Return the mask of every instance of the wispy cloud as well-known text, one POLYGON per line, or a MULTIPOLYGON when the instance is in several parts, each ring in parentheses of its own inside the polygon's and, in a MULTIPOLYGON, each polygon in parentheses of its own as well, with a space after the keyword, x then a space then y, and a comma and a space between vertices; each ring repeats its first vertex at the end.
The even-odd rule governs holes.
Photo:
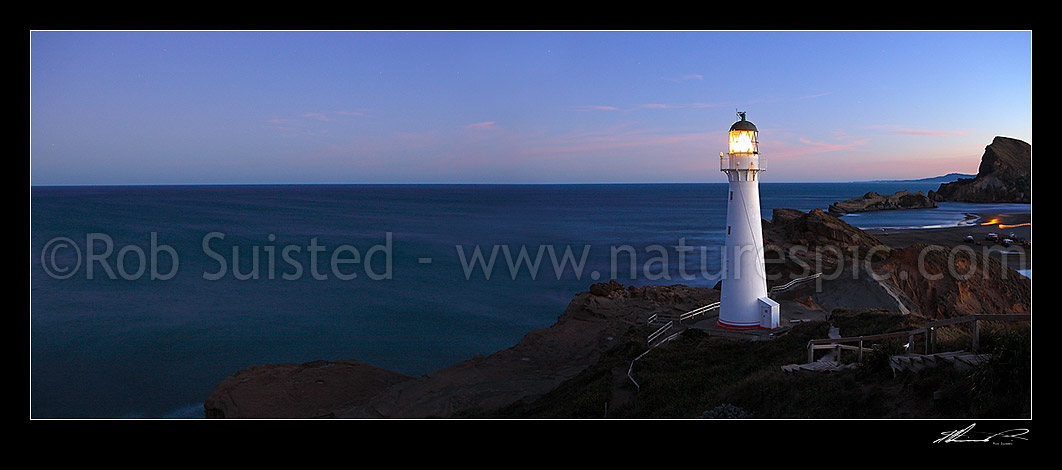
POLYGON ((497 123, 494 121, 486 121, 464 125, 463 128, 468 129, 492 129, 497 128, 497 123))
POLYGON ((809 95, 807 95, 795 98, 794 100, 800 100, 817 98, 830 95, 833 93, 831 92, 824 92, 822 93, 815 94, 809 95))
POLYGON ((586 105, 584 106, 580 106, 576 107, 577 110, 582 111, 616 111, 621 109, 613 106, 597 105, 586 105))
POLYGON ((929 130, 907 129, 898 129, 892 133, 899 135, 918 136, 943 136, 962 135, 966 135, 966 133, 962 131, 935 131, 929 130))
POLYGON ((872 129, 881 129, 892 135, 911 136, 964 136, 968 133, 964 131, 948 131, 921 129, 904 128, 897 125, 878 125, 869 127, 872 129))
POLYGON ((851 150, 868 142, 865 140, 859 140, 850 142, 838 143, 815 141, 802 137, 797 140, 806 147, 804 148, 812 153, 819 153, 832 152, 846 150, 851 150))
POLYGON ((334 121, 340 117, 345 117, 366 116, 364 112, 359 111, 339 110, 340 111, 318 112, 308 112, 301 114, 301 117, 314 120, 326 122, 334 121))
POLYGON ((718 107, 723 105, 707 103, 643 103, 624 108, 608 105, 588 105, 576 106, 574 109, 578 111, 615 111, 630 112, 642 109, 652 109, 656 110, 665 109, 697 109, 718 107))
POLYGON ((865 152, 870 139, 854 139, 847 137, 840 137, 832 141, 820 141, 798 136, 794 138, 780 138, 771 142, 770 156, 784 158, 840 152, 865 152))
POLYGON ((722 105, 706 103, 680 103, 674 104, 654 103, 640 104, 638 108, 651 109, 697 109, 717 107, 722 105))
POLYGON ((528 156, 534 155, 543 158, 561 158, 572 153, 593 153, 624 148, 658 148, 669 145, 691 142, 706 143, 717 137, 715 134, 698 132, 692 133, 676 133, 650 129, 640 130, 576 133, 548 138, 524 141, 522 145, 521 154, 528 156))
POLYGON ((325 123, 340 122, 349 117, 366 116, 366 112, 360 111, 338 110, 340 111, 312 112, 305 112, 292 117, 267 119, 265 122, 267 128, 289 132, 294 131, 300 133, 311 135, 318 135, 327 133, 327 130, 319 127, 325 123))
POLYGON ((319 121, 323 121, 327 122, 333 120, 329 116, 324 113, 311 112, 309 113, 305 113, 300 116, 302 117, 312 119, 319 121))

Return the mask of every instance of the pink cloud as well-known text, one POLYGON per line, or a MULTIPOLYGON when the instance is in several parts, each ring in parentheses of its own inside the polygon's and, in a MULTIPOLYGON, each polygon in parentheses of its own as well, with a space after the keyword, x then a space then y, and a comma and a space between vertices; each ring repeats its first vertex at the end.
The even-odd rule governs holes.
POLYGON ((900 129, 893 132, 893 134, 912 136, 942 136, 967 135, 961 131, 946 132, 946 131, 917 130, 913 129, 900 129))
POLYGON ((797 137, 795 143, 790 140, 777 139, 765 144, 761 141, 761 152, 765 152, 768 158, 781 158, 847 151, 852 152, 860 152, 865 151, 864 147, 869 143, 869 139, 860 139, 856 140, 840 139, 836 142, 829 142, 813 141, 804 137, 797 137))

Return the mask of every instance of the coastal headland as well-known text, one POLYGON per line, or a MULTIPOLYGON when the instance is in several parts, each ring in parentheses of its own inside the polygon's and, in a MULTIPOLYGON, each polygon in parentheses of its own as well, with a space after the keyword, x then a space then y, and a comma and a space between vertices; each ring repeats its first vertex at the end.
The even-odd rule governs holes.
MULTIPOLYGON (((775 377, 781 367, 802 357, 808 340, 824 338, 830 328, 839 328, 842 335, 875 334, 963 316, 1006 314, 1031 315, 1032 207, 1002 211, 995 204, 969 214, 965 224, 938 228, 860 230, 838 217, 844 213, 917 207, 932 208, 940 201, 1031 203, 1031 145, 1015 139, 997 137, 986 148, 976 177, 945 184, 928 195, 903 193, 887 196, 871 193, 834 204, 831 211, 774 209, 771 220, 762 220, 768 288, 780 306, 780 328, 742 336, 714 327, 719 312, 704 308, 719 301, 720 289, 680 285, 624 286, 613 280, 594 284, 574 297, 553 326, 532 331, 511 348, 469 359, 421 377, 407 377, 352 360, 253 366, 224 379, 205 400, 204 411, 207 418, 433 418, 519 416, 561 417, 615 415, 693 417, 735 410, 710 399, 704 390, 749 387, 756 390, 729 395, 754 404, 761 417, 815 417, 815 407, 784 408, 785 400, 753 401, 768 389, 787 390, 780 396, 791 400, 802 389, 824 388, 807 399, 835 400, 821 411, 867 417, 925 417, 930 413, 948 413, 947 406, 911 404, 904 387, 863 385, 863 393, 844 395, 842 404, 832 398, 837 388, 814 381, 796 384, 775 377), (658 381, 676 383, 665 397, 642 388, 631 375, 636 360, 644 356, 663 332, 689 345, 670 360, 657 366, 674 374, 658 381), (739 353, 737 360, 730 349, 704 346, 732 341, 773 344, 772 352, 739 353), (685 396, 698 395, 686 409, 677 411, 673 394, 685 396), (534 404, 548 395, 561 396, 540 407, 534 404), (750 376, 762 378, 762 383, 741 383, 750 376), (663 327, 653 320, 678 317, 663 327), (691 383, 701 384, 697 391, 688 390, 691 383), (684 313, 702 312, 684 319, 684 313)), ((1021 385, 1030 381, 1027 357, 999 369, 1010 376, 1000 379, 1003 406, 988 406, 1004 413, 1028 414, 1028 396, 1021 385)), ((945 386, 937 390, 915 386, 929 397, 952 395, 957 403, 995 403, 997 397, 969 399, 945 386)), ((950 412, 966 417, 967 410, 953 404, 950 412)))
MULTIPOLYGON (((627 286, 611 281, 594 284, 574 297, 554 325, 530 332, 514 346, 486 356, 477 356, 420 377, 408 377, 353 360, 252 366, 222 381, 204 402, 205 417, 294 419, 315 418, 388 418, 409 419, 481 416, 535 401, 620 355, 624 359, 607 368, 609 407, 616 410, 636 399, 639 392, 628 374, 632 359, 648 349, 647 336, 660 327, 650 322, 654 315, 680 315, 719 300, 719 289, 679 285, 627 286)), ((1031 247, 1011 246, 1004 249, 1021 255, 1000 256, 1001 244, 983 239, 989 232, 1013 233, 1031 241, 1031 213, 980 213, 970 225, 942 228, 862 231, 819 209, 808 212, 776 210, 774 219, 764 222, 766 241, 782 259, 768 260, 771 287, 784 285, 814 265, 808 256, 826 256, 826 260, 814 260, 827 274, 775 295, 782 307, 782 328, 765 336, 783 336, 807 325, 822 324, 840 312, 869 311, 906 320, 935 320, 975 313, 1031 313, 1031 280, 1014 270, 1031 270, 1031 247), (968 234, 981 244, 965 241, 968 234), (826 246, 836 250, 815 250, 826 246)), ((702 341, 735 341, 733 336, 712 328, 718 311, 686 321, 678 330, 702 333, 702 341)), ((800 357, 805 352, 797 345, 792 352, 800 357)))

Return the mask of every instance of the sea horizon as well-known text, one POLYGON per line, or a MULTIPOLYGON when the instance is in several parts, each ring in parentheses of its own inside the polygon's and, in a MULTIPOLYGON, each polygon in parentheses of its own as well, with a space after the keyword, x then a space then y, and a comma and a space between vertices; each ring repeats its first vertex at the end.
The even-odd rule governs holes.
MULTIPOLYGON (((49 183, 37 184, 31 183, 29 187, 148 187, 181 186, 192 187, 227 186, 413 186, 475 185, 482 186, 514 186, 523 185, 532 186, 609 185, 671 185, 728 184, 726 180, 718 181, 687 182, 677 181, 655 182, 241 182, 219 183, 49 183)), ((940 185, 940 182, 920 182, 921 178, 905 180, 856 180, 834 181, 761 181, 760 185, 779 184, 910 184, 940 185)))

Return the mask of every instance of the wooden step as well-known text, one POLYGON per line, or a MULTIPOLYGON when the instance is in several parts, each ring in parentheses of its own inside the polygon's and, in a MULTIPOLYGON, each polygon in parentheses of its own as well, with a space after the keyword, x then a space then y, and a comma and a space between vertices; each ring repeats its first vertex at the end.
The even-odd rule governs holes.
POLYGON ((916 372, 929 367, 937 367, 938 365, 949 364, 961 371, 972 369, 991 356, 986 354, 980 354, 964 351, 955 351, 928 355, 910 353, 902 355, 891 356, 889 360, 893 372, 908 371, 916 372))

